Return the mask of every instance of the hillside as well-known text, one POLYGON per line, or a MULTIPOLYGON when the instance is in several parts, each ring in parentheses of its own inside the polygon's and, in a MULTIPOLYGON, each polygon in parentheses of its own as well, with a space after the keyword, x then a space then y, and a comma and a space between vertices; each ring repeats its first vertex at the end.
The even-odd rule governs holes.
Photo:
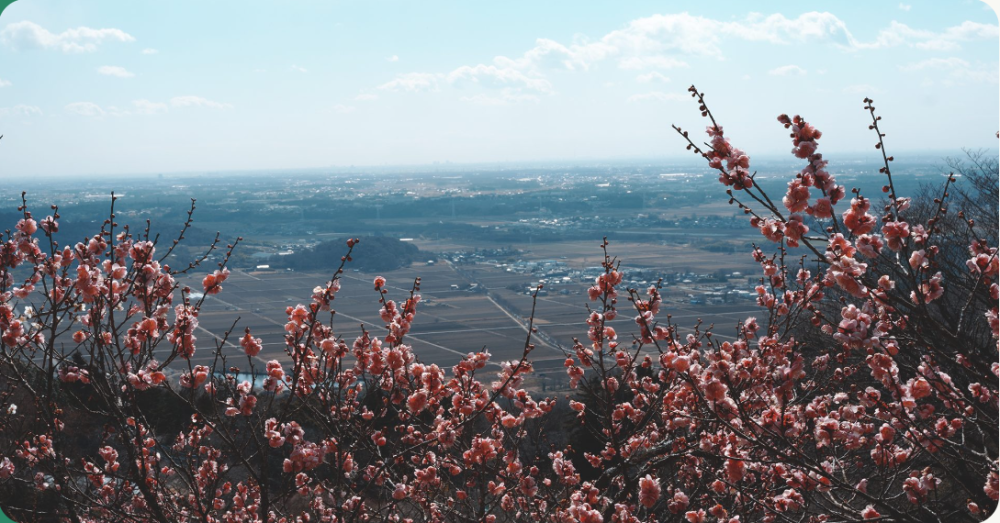
MULTIPOLYGON (((354 249, 349 267, 367 272, 389 271, 408 266, 415 261, 433 259, 433 255, 422 251, 411 243, 394 238, 382 236, 368 236, 360 238, 360 242, 354 249)), ((269 263, 276 268, 290 268, 296 270, 334 270, 340 263, 341 257, 347 252, 346 237, 321 243, 311 249, 302 250, 290 255, 270 257, 269 263)))

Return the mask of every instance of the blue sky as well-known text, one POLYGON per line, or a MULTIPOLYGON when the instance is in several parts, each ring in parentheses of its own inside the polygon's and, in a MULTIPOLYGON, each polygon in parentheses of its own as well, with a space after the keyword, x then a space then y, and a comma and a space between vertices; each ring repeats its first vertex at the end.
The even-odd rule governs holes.
POLYGON ((706 93, 714 111, 736 145, 753 154, 783 154, 792 148, 775 115, 801 113, 824 131, 823 150, 839 152, 870 151, 873 141, 860 100, 871 95, 884 119, 890 151, 953 151, 961 147, 995 147, 1000 111, 998 88, 1000 33, 996 13, 978 0, 851 3, 753 2, 676 2, 451 2, 288 0, 272 1, 18 0, 0 17, 0 135, 0 176, 113 174, 427 163, 662 158, 681 155, 684 149, 669 124, 701 130, 703 122, 685 90, 693 82, 706 93))

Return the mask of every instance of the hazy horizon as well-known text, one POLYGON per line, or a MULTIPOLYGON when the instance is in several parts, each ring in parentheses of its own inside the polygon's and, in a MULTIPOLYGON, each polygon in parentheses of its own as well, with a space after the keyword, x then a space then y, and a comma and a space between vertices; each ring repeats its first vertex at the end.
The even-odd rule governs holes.
MULTIPOLYGON (((373 174, 398 175, 471 170, 478 170, 486 173, 522 169, 553 169, 579 167, 611 166, 624 167, 663 164, 679 168, 704 169, 704 159, 688 153, 679 155, 656 157, 556 158, 544 160, 508 160, 469 162, 434 161, 426 163, 317 165, 296 167, 193 169, 172 171, 151 169, 146 171, 56 173, 45 175, 53 180, 77 179, 82 180, 93 180, 126 178, 132 176, 152 179, 161 176, 169 178, 179 178, 212 174, 224 177, 237 176, 297 175, 318 176, 335 174, 373 174)), ((913 162, 945 164, 946 158, 963 158, 965 153, 960 149, 935 151, 889 151, 895 156, 897 165, 913 162)), ((863 162, 873 165, 881 165, 882 160, 879 151, 833 151, 825 153, 825 157, 831 161, 830 167, 835 173, 844 166, 837 161, 863 162)), ((762 162, 769 164, 780 163, 798 165, 801 161, 787 154, 772 153, 752 156, 752 168, 762 162)), ((994 152, 997 148, 976 148, 988 152, 994 152)))

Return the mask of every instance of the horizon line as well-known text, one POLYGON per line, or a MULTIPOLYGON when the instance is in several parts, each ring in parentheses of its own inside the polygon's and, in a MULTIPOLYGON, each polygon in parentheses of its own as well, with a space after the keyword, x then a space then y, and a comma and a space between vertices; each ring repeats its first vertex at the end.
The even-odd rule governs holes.
MULTIPOLYGON (((319 174, 314 171, 332 170, 339 174, 349 170, 370 169, 386 169, 396 171, 410 169, 414 172, 430 172, 436 169, 452 170, 464 168, 487 168, 493 171, 500 171, 506 168, 528 168, 560 165, 580 167, 595 166, 603 164, 634 165, 653 162, 677 162, 695 167, 704 161, 690 153, 664 156, 647 156, 568 158, 520 160, 470 161, 457 161, 443 160, 419 163, 349 164, 337 164, 297 167, 268 167, 172 170, 135 172, 109 172, 28 174, 49 179, 59 179, 74 178, 81 179, 117 178, 133 176, 150 177, 165 176, 178 177, 209 174, 228 176, 240 174, 261 175, 272 173, 300 173, 319 174)), ((935 149, 903 150, 895 154, 897 161, 907 161, 907 157, 924 159, 935 157, 944 160, 967 151, 997 151, 996 147, 964 147, 957 149, 935 149)), ((825 157, 859 157, 873 155, 873 163, 881 164, 881 154, 874 150, 853 150, 824 152, 825 157)), ((772 153, 751 154, 751 162, 755 159, 771 162, 786 160, 788 164, 805 162, 787 153, 772 153)))

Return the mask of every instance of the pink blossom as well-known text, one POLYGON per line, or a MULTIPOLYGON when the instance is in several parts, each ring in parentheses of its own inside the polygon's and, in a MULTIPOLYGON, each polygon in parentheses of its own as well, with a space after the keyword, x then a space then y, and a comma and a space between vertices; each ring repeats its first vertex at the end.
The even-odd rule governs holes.
POLYGON ((1000 478, 996 471, 990 471, 987 482, 983 489, 989 498, 995 501, 997 501, 1000 496, 1000 478))
POLYGON ((648 509, 652 508, 656 503, 660 496, 661 490, 658 480, 647 474, 647 475, 639 480, 639 503, 648 509))
POLYGON ((19 220, 15 227, 19 231, 27 235, 33 235, 37 230, 37 225, 35 221, 29 217, 19 220))
POLYGON ((818 219, 827 219, 833 217, 833 209, 830 198, 822 197, 816 200, 813 206, 807 208, 806 212, 810 215, 818 219))
POLYGON ((685 517, 689 523, 704 523, 706 519, 706 512, 700 508, 698 511, 689 511, 685 513, 685 517))
POLYGON ((805 211, 809 205, 809 188, 801 183, 801 179, 795 179, 788 183, 788 190, 783 199, 783 204, 790 212, 795 213, 805 211))
POLYGON ((407 406, 411 412, 418 413, 424 409, 427 404, 428 398, 427 392, 423 390, 418 390, 409 396, 407 400, 407 406))
POLYGON ((887 244, 890 249, 898 252, 903 248, 905 240, 910 234, 909 224, 905 222, 894 221, 885 223, 882 228, 883 235, 886 239, 887 244))
POLYGON ((861 235, 869 233, 875 226, 875 217, 869 214, 870 203, 868 199, 861 197, 851 199, 850 209, 844 212, 843 217, 844 224, 853 235, 861 235))
POLYGON ((214 295, 219 293, 222 289, 221 283, 227 279, 230 273, 227 267, 221 270, 217 270, 205 276, 203 280, 203 288, 206 295, 214 295))
POLYGON ((855 243, 858 251, 859 252, 866 257, 871 258, 877 257, 879 253, 884 246, 884 243, 879 235, 875 235, 863 234, 857 238, 855 243))
POLYGON ((262 349, 262 340, 259 338, 255 338, 251 336, 249 328, 247 328, 245 335, 240 339, 240 344, 246 354, 251 357, 256 357, 262 349))
POLYGON ((196 388, 203 384, 207 380, 210 369, 203 365, 198 365, 193 368, 193 371, 183 373, 180 378, 180 383, 182 387, 189 388, 196 388))
POLYGON ((671 498, 668 502, 668 508, 672 513, 677 514, 687 509, 689 505, 689 498, 682 490, 676 490, 671 498))
POLYGON ((923 267, 928 265, 925 252, 924 250, 917 250, 912 252, 910 257, 908 261, 910 266, 915 269, 919 267, 923 267))

